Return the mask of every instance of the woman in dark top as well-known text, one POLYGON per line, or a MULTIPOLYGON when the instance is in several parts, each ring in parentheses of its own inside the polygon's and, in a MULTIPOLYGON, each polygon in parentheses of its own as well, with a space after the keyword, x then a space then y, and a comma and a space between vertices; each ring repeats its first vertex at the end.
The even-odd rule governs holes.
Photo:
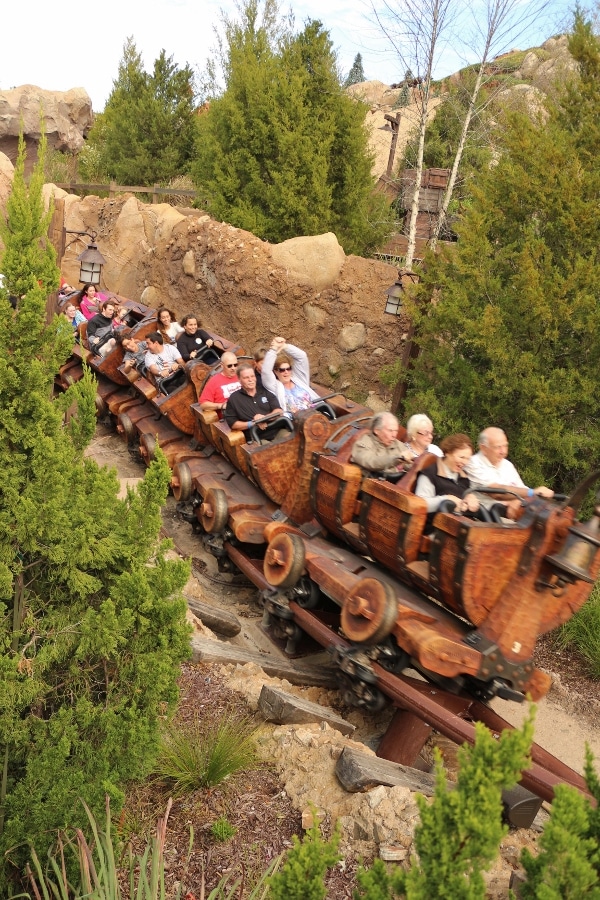
POLYGON ((186 362, 192 359, 200 358, 209 364, 216 363, 224 351, 223 347, 213 341, 209 334, 198 326, 198 321, 196 315, 185 315, 180 323, 184 330, 177 340, 177 348, 186 362), (209 348, 210 352, 203 352, 209 348))
POLYGON ((420 472, 417 479, 415 493, 426 501, 428 513, 432 516, 445 500, 453 506, 453 512, 464 515, 475 514, 479 511, 479 501, 473 493, 467 493, 471 487, 469 479, 463 474, 463 470, 473 454, 473 444, 466 434, 454 434, 446 438, 439 444, 444 456, 420 472))

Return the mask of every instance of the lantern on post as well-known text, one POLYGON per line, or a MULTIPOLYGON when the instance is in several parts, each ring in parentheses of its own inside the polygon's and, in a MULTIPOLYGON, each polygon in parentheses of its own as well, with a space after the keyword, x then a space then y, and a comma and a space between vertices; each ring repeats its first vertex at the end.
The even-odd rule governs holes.
POLYGON ((410 271, 399 270, 396 282, 387 289, 386 294, 387 299, 384 312, 393 315, 398 315, 402 307, 402 301, 404 290, 408 285, 418 283, 419 279, 419 275, 410 271))
POLYGON ((87 247, 76 259, 80 264, 80 272, 79 279, 80 283, 98 285, 101 279, 102 268, 106 261, 98 249, 96 242, 96 232, 74 231, 64 229, 64 235, 75 235, 74 241, 86 236, 90 240, 87 247))

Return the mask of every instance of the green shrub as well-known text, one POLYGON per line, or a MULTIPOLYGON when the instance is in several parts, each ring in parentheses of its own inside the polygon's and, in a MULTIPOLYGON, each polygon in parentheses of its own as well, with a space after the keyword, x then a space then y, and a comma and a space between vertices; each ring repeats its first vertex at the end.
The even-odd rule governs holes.
POLYGON ((588 673, 592 678, 600 679, 600 589, 596 586, 591 596, 580 610, 556 632, 556 639, 562 648, 573 647, 584 659, 588 673))
POLYGON ((230 823, 225 817, 221 817, 212 824, 210 830, 212 836, 219 842, 225 842, 232 838, 238 829, 230 823))
POLYGON ((432 802, 421 796, 416 797, 422 819, 415 832, 415 848, 418 855, 407 872, 397 868, 389 874, 382 861, 377 861, 371 870, 358 874, 360 890, 354 896, 363 900, 383 900, 405 896, 410 900, 484 900, 485 886, 482 873, 497 855, 500 841, 507 829, 502 823, 501 791, 517 783, 521 772, 527 765, 527 757, 533 734, 533 706, 522 730, 504 730, 497 741, 485 726, 477 722, 475 744, 471 747, 465 745, 458 750, 460 767, 455 790, 449 789, 439 755, 436 761, 436 787, 432 802))
POLYGON ((294 834, 293 839, 293 848, 289 851, 283 869, 270 879, 269 900, 322 900, 326 895, 324 877, 328 869, 337 863, 341 857, 339 853, 340 834, 337 828, 329 842, 321 838, 317 817, 314 815, 314 825, 307 831, 302 843, 294 834))
POLYGON ((600 781, 594 769, 592 752, 586 747, 585 775, 587 786, 596 803, 595 807, 575 789, 566 785, 558 785, 555 790, 555 798, 552 804, 550 819, 540 839, 540 853, 535 859, 525 847, 521 860, 527 874, 527 881, 520 889, 520 897, 524 900, 559 900, 563 898, 600 898, 600 781))
POLYGON ((182 724, 163 734, 159 756, 154 773, 169 785, 169 790, 177 797, 198 789, 213 787, 237 772, 257 766, 255 739, 258 729, 250 718, 237 716, 228 711, 216 722, 207 724, 198 719, 190 723, 182 724))

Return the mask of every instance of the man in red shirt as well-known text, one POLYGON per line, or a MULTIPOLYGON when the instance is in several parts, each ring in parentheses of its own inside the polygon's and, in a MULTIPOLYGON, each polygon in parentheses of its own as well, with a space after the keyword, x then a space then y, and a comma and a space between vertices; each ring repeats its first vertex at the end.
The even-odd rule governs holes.
POLYGON ((222 372, 209 378, 201 393, 199 400, 200 405, 203 410, 216 410, 221 419, 229 397, 241 387, 236 371, 237 365, 237 358, 234 353, 227 351, 222 354, 221 359, 222 372))

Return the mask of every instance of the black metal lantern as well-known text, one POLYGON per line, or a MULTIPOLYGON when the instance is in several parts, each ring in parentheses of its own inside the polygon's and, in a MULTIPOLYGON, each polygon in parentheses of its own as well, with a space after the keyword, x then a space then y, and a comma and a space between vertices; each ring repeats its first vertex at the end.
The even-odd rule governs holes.
POLYGON ((102 268, 106 261, 98 249, 93 239, 86 249, 76 258, 80 263, 80 282, 96 285, 100 283, 102 268))
POLYGON ((402 297, 406 287, 415 284, 419 283, 419 275, 411 271, 401 269, 398 273, 396 281, 386 292, 387 299, 386 303, 385 312, 392 315, 398 315, 402 307, 402 297))
POLYGON ((385 314, 398 315, 402 307, 402 296, 404 290, 400 275, 395 283, 388 288, 386 292, 386 297, 385 314))
POLYGON ((106 261, 98 249, 96 242, 96 232, 79 231, 63 229, 63 255, 68 246, 83 237, 87 237, 89 240, 88 246, 76 259, 80 264, 80 272, 79 279, 80 283, 98 285, 101 279, 102 268, 106 261), (66 245, 66 235, 75 235, 75 238, 66 245))

